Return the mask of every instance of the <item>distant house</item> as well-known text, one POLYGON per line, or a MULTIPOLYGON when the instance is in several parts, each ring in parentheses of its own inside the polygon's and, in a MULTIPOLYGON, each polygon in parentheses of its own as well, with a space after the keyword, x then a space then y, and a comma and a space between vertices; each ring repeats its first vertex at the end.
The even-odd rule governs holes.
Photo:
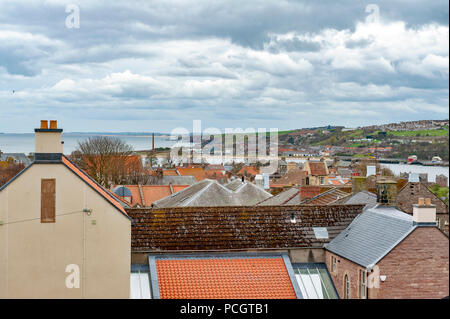
POLYGON ((449 185, 448 181, 448 177, 442 174, 436 176, 436 184, 440 186, 441 187, 448 187, 449 185))
POLYGON ((411 215, 413 214, 413 204, 417 203, 420 198, 430 198, 432 204, 436 206, 436 220, 438 227, 442 230, 447 234, 449 234, 449 209, 446 203, 439 198, 432 192, 430 191, 428 183, 420 182, 408 182, 399 191, 396 198, 397 206, 399 209, 411 215))
POLYGON ((254 166, 243 166, 239 171, 237 174, 239 176, 243 176, 249 178, 253 178, 257 175, 260 174, 260 171, 258 167, 254 166))
POLYGON ((130 234, 131 220, 118 201, 105 189, 63 155, 61 139, 62 129, 57 128, 57 122, 52 120, 48 128, 48 121, 41 121, 41 128, 35 130, 35 158, 33 162, 0 189, 0 298, 128 298, 130 283, 130 234))
POLYGON ((286 174, 283 176, 277 179, 275 179, 270 182, 270 187, 272 188, 287 187, 298 186, 302 185, 302 183, 307 174, 307 172, 298 168, 294 168, 287 170, 286 174))
POLYGON ((23 164, 26 166, 30 165, 31 164, 31 160, 23 153, 2 153, 0 150, 0 162, 4 162, 14 164, 23 164))
POLYGON ((307 159, 303 168, 304 171, 306 171, 306 176, 304 179, 303 185, 309 186, 310 185, 314 186, 321 185, 328 185, 328 178, 329 172, 328 167, 324 158, 319 161, 314 161, 307 159))

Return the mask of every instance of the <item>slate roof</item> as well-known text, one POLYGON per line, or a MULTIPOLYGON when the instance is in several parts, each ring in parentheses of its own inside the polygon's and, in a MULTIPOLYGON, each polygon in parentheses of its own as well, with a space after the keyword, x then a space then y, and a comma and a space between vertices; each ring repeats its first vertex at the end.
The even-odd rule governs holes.
POLYGON ((266 206, 287 205, 292 205, 299 204, 300 202, 299 190, 297 188, 293 187, 284 191, 257 204, 259 206, 266 206), (294 200, 297 199, 297 201, 294 200))
POLYGON ((1 153, 0 156, 0 161, 7 161, 8 158, 13 158, 14 160, 27 166, 31 164, 31 160, 23 153, 1 153))
POLYGON ((256 249, 306 247, 321 247, 342 232, 358 214, 362 212, 363 205, 332 205, 328 206, 251 206, 229 207, 182 207, 158 209, 127 209, 128 214, 132 217, 132 251, 220 250, 239 249, 256 249), (311 227, 327 227, 329 239, 317 239, 311 227), (295 224, 290 220, 295 217, 295 224))
POLYGON ((240 178, 239 179, 235 179, 224 186, 227 188, 233 191, 235 191, 243 184, 240 178))
POLYGON ((272 196, 271 194, 251 183, 238 181, 237 181, 227 187, 220 184, 215 180, 205 179, 177 193, 154 202, 152 206, 161 208, 168 207, 204 206, 204 207, 227 206, 254 205, 263 200, 272 196))
POLYGON ((193 185, 193 184, 197 183, 197 181, 194 176, 164 176, 160 177, 154 176, 149 176, 146 184, 149 185, 170 185, 168 184, 177 185, 193 185))
POLYGON ((367 268, 372 267, 394 248, 408 235, 417 227, 413 223, 412 216, 401 211, 393 207, 377 206, 367 210, 356 218, 348 227, 328 244, 325 246, 327 250, 367 268))
POLYGON ((340 162, 339 160, 335 166, 338 167, 347 167, 345 168, 352 166, 352 162, 350 161, 344 161, 340 160, 340 162))
POLYGON ((258 257, 248 254, 239 256, 198 256, 168 257, 160 256, 150 257, 149 261, 152 279, 152 290, 156 298, 167 299, 296 299, 297 295, 294 286, 298 289, 290 262, 287 266, 283 257, 279 255, 258 257))
POLYGON ((368 191, 361 191, 349 197, 344 199, 343 203, 346 204, 366 204, 365 209, 368 209, 373 207, 377 205, 377 195, 372 193, 368 191))

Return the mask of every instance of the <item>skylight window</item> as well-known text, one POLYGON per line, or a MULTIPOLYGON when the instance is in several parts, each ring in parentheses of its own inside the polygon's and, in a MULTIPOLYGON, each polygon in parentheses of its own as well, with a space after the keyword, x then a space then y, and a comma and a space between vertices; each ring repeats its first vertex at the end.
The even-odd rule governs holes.
POLYGON ((140 267, 137 269, 132 269, 130 276, 130 299, 152 299, 151 294, 150 285, 149 274, 148 270, 143 269, 140 267))
POLYGON ((303 264, 293 264, 294 271, 296 279, 299 285, 302 295, 304 299, 337 299, 338 297, 334 286, 326 268, 325 264, 308 263, 303 264))
POLYGON ((313 227, 313 229, 316 239, 328 239, 329 237, 328 232, 326 227, 313 227))

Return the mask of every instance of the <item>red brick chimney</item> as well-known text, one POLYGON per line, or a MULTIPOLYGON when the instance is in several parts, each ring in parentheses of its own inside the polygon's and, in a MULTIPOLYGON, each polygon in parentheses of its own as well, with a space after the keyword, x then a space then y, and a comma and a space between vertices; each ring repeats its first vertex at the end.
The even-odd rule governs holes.
POLYGON ((303 200, 312 198, 320 194, 321 188, 320 186, 303 186, 299 187, 299 192, 300 200, 303 201, 303 200))

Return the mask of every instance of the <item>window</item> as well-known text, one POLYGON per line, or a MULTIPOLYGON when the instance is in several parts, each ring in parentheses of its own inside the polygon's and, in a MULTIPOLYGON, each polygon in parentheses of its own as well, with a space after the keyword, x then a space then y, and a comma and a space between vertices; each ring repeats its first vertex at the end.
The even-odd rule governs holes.
POLYGON ((337 271, 337 261, 336 257, 332 256, 331 257, 331 268, 333 273, 336 273, 337 271))
POLYGON ((304 299, 337 299, 338 297, 337 293, 326 267, 326 265, 321 263, 301 263, 297 264, 293 264, 294 273, 304 299))
POLYGON ((56 179, 42 179, 41 182, 41 223, 55 223, 56 198, 56 179))
POLYGON ((350 281, 348 275, 345 275, 344 278, 344 299, 350 299, 350 281))
POLYGON ((320 177, 320 184, 323 185, 325 184, 325 178, 324 177, 320 177))
POLYGON ((313 229, 316 239, 328 239, 329 237, 328 232, 326 227, 313 227, 313 229))
POLYGON ((362 299, 366 299, 367 297, 367 291, 366 276, 366 272, 363 270, 359 270, 360 278, 360 298, 362 299))
POLYGON ((309 185, 309 177, 306 177, 306 185, 309 185))
POLYGON ((130 299, 152 299, 151 293, 150 284, 149 272, 148 265, 131 265, 130 284, 130 299))
POLYGON ((441 225, 440 218, 437 217, 436 220, 436 226, 439 228, 441 228, 441 225))

